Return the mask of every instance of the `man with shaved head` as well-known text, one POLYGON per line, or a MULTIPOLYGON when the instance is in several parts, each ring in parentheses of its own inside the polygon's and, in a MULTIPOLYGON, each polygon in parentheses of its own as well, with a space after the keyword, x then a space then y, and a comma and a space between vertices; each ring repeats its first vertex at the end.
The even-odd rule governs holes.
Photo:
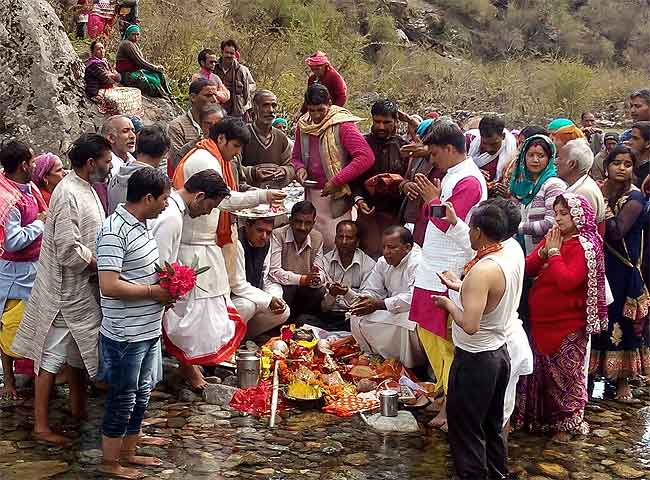
POLYGON ((281 188, 289 184, 294 178, 294 169, 291 159, 291 150, 290 143, 285 133, 271 125, 276 118, 277 100, 276 94, 268 90, 258 90, 253 97, 253 123, 248 125, 252 140, 244 148, 242 154, 242 172, 247 184, 257 187, 270 187, 281 188))

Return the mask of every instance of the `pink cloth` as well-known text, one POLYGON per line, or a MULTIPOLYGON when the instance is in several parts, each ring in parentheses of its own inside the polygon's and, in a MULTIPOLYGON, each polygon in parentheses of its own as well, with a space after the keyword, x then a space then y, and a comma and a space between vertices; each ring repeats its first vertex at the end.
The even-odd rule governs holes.
MULTIPOLYGON (((374 153, 354 122, 346 122, 339 125, 339 132, 341 144, 349 159, 348 163, 331 181, 338 186, 350 183, 374 165, 374 153)), ((296 128, 295 142, 292 154, 292 162, 296 171, 301 168, 306 168, 309 173, 308 178, 318 182, 317 188, 323 188, 327 180, 320 157, 320 137, 312 135, 309 136, 309 164, 305 165, 302 160, 302 146, 300 129, 296 128)))
POLYGON ((47 152, 40 155, 35 158, 35 165, 32 179, 35 184, 39 186, 41 185, 44 178, 50 171, 54 166, 56 161, 60 160, 59 157, 52 153, 47 152))
POLYGON ((325 53, 321 51, 317 51, 305 59, 305 63, 310 67, 315 66, 329 65, 330 63, 329 59, 325 53))
POLYGON ((111 28, 113 19, 108 19, 94 13, 90 13, 88 21, 87 30, 89 37, 93 40, 100 36, 104 35, 108 36, 111 28))
MULTIPOLYGON (((316 83, 319 83, 325 86, 330 94, 332 104, 340 106, 344 106, 347 101, 347 85, 340 73, 331 66, 329 66, 321 78, 317 78, 315 74, 312 74, 308 79, 308 87, 316 83)), ((301 112, 306 112, 306 105, 303 105, 301 112)))
MULTIPOLYGON (((45 210, 45 206, 42 205, 43 208, 39 208, 39 204, 34 193, 29 193, 20 189, 21 199, 16 203, 15 207, 20 213, 21 227, 26 227, 35 221, 41 211, 45 210)), ((21 250, 12 252, 6 251, 2 252, 1 258, 8 261, 21 262, 34 262, 38 260, 42 241, 42 233, 30 244, 21 250)), ((32 185, 32 192, 36 189, 32 185)))
MULTIPOLYGON (((416 322, 423 328, 447 340, 447 323, 448 313, 435 305, 431 299, 431 295, 439 295, 448 296, 447 292, 443 293, 431 291, 415 287, 410 312, 410 319, 416 322), (414 308, 416 301, 420 303, 414 308)), ((474 177, 466 177, 456 184, 448 201, 452 203, 459 219, 465 221, 471 208, 480 202, 482 192, 481 185, 478 179, 474 177)), ((442 204, 438 198, 427 204, 423 205, 421 214, 430 221, 441 231, 446 232, 450 225, 443 220, 430 216, 430 206, 442 204)))
POLYGON ((447 320, 449 315, 447 311, 437 306, 431 298, 432 295, 448 297, 448 292, 437 292, 416 287, 415 286, 412 298, 409 316, 409 319, 418 323, 421 327, 442 338, 447 339, 447 320))
MULTIPOLYGON (((458 182, 452 191, 452 196, 447 200, 453 204, 457 217, 464 221, 466 218, 471 208, 480 202, 482 190, 479 180, 474 177, 467 177, 458 182)), ((449 224, 443 220, 435 217, 430 217, 430 206, 435 205, 439 205, 442 203, 438 198, 423 206, 423 216, 428 219, 441 231, 445 232, 449 229, 449 224)))

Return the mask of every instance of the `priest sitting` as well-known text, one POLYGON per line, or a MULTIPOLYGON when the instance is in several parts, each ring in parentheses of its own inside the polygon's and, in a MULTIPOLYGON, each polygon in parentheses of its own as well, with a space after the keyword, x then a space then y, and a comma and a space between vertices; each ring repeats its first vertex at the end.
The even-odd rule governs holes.
POLYGON ((239 232, 238 254, 236 260, 238 264, 236 268, 228 268, 231 291, 231 299, 237 310, 247 325, 247 338, 253 338, 277 326, 284 324, 289 317, 290 311, 288 306, 283 299, 283 291, 280 285, 272 281, 268 276, 270 264, 270 240, 273 232, 274 220, 273 216, 263 218, 249 218, 239 232))
POLYGON ((384 256, 379 259, 359 293, 349 289, 344 297, 351 306, 351 331, 363 351, 378 354, 385 358, 398 358, 407 369, 425 364, 425 357, 415 329, 416 324, 408 319, 417 268, 421 258, 420 248, 414 242, 410 230, 400 226, 391 226, 384 231, 382 240, 384 256))

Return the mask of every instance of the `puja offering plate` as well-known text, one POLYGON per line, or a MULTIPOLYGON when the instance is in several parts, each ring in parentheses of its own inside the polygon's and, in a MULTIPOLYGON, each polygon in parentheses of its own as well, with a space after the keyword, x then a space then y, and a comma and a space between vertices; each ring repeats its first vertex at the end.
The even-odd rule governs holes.
POLYGON ((256 207, 238 210, 231 213, 235 215, 244 218, 266 218, 279 216, 288 214, 288 211, 284 208, 273 208, 267 204, 263 204, 256 207))

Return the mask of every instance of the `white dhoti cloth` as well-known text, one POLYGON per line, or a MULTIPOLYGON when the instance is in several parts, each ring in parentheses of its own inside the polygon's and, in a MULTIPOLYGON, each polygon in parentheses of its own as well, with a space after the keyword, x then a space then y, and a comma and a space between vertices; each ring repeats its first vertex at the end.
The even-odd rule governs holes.
POLYGON ((425 364, 426 356, 421 346, 419 338, 415 329, 416 323, 408 320, 409 312, 394 314, 383 310, 379 310, 371 314, 360 317, 352 316, 350 320, 351 332, 363 351, 378 354, 385 358, 397 358, 406 368, 411 368, 425 364))
POLYGON ((504 416, 503 425, 505 426, 513 412, 515 406, 516 394, 516 389, 519 377, 525 375, 530 375, 533 371, 533 356, 526 333, 523 328, 521 321, 507 336, 506 343, 510 359, 511 367, 509 381, 506 390, 504 401, 504 416))
POLYGON ((288 305, 281 314, 274 314, 268 308, 261 308, 252 301, 243 297, 231 295, 231 299, 233 303, 247 327, 246 338, 254 338, 263 333, 285 323, 289 319, 290 311, 288 305))
POLYGON ((171 309, 166 312, 163 318, 163 330, 166 349, 182 362, 186 364, 201 365, 214 365, 231 358, 241 342, 246 332, 246 325, 228 296, 224 295, 197 299, 193 290, 185 300, 180 301, 171 309))

